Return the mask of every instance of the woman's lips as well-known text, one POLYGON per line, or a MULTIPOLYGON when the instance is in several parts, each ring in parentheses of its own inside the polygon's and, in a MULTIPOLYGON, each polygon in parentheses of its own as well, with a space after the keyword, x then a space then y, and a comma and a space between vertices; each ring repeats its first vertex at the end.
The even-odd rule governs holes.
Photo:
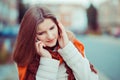
POLYGON ((48 42, 53 42, 54 40, 55 39, 47 41, 48 42))

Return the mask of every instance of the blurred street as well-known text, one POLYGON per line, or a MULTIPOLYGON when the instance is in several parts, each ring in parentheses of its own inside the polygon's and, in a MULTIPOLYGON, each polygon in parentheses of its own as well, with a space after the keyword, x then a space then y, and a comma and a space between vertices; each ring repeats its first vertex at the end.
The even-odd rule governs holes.
POLYGON ((120 72, 120 44, 120 10, 119 8, 120 4, 120 0, 0 0, 0 80, 18 80, 18 76, 17 69, 11 57, 13 52, 13 50, 15 43, 19 30, 21 21, 24 15, 24 14, 28 8, 35 4, 38 4, 49 8, 61 22, 65 28, 72 31, 80 41, 84 44, 85 48, 85 53, 88 59, 94 66, 98 71, 99 76, 100 80, 119 80, 120 72))
POLYGON ((87 36, 77 36, 79 39, 80 40, 85 44, 85 52, 87 57, 96 67, 99 71, 103 73, 109 78, 111 79, 109 80, 119 80, 120 70, 119 72, 120 68, 120 62, 119 64, 120 58, 120 38, 117 38, 117 39, 113 37, 104 35, 102 36, 89 35, 87 36))

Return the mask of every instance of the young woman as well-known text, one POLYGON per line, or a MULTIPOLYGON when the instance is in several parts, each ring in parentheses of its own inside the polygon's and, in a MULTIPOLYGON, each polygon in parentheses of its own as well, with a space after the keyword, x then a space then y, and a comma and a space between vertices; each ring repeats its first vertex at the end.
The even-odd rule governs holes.
POLYGON ((84 52, 84 48, 83 44, 74 37, 71 32, 67 32, 64 28, 60 21, 56 19, 56 18, 47 8, 36 5, 27 10, 22 20, 20 27, 19 33, 17 39, 17 40, 14 51, 13 58, 17 65, 19 77, 20 80, 98 80, 98 76, 96 71, 93 66, 94 65, 91 65, 86 57, 84 52))

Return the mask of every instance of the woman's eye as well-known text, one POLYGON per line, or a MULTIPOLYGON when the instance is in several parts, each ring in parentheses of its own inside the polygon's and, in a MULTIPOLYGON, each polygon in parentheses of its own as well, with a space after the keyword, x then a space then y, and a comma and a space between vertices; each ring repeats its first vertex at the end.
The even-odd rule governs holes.
POLYGON ((43 35, 44 33, 45 32, 42 32, 38 33, 38 35, 43 35))
POLYGON ((54 28, 54 26, 49 29, 51 30, 55 29, 54 28))

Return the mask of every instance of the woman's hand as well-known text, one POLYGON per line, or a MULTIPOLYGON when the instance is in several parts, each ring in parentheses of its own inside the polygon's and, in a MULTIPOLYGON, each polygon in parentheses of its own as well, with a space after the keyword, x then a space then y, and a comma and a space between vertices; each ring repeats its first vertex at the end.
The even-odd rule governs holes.
POLYGON ((64 27, 59 20, 58 23, 59 29, 58 27, 59 34, 58 41, 61 48, 63 48, 68 44, 69 40, 64 27))
POLYGON ((50 55, 49 51, 45 50, 47 49, 42 48, 46 46, 42 43, 44 42, 38 41, 37 41, 35 45, 36 45, 36 49, 38 54, 43 57, 52 58, 51 53, 50 55))

